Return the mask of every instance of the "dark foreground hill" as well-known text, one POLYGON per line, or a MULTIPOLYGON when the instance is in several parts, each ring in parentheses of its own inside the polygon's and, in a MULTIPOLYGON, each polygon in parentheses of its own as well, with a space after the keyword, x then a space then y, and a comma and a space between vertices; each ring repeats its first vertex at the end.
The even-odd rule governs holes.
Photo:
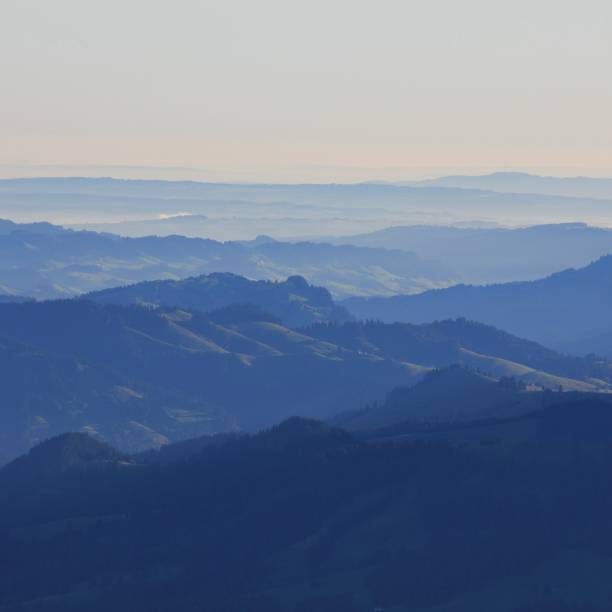
POLYGON ((75 470, 104 468, 129 461, 129 459, 110 446, 84 433, 66 433, 46 440, 33 447, 28 454, 21 456, 8 464, 0 473, 0 485, 13 491, 30 491, 34 488, 43 488, 51 486, 54 481, 59 480, 65 475, 75 470))
POLYGON ((210 311, 237 304, 252 304, 275 316, 285 325, 293 328, 323 321, 346 321, 351 318, 346 309, 334 303, 330 294, 325 288, 312 286, 299 276, 292 276, 283 282, 253 281, 230 273, 215 273, 181 280, 150 281, 128 286, 114 288, 88 294, 84 298, 97 303, 127 305, 133 304, 183 308, 189 310, 210 311))
POLYGON ((611 356, 612 350, 609 340, 612 333, 612 256, 606 256, 584 268, 566 270, 537 281, 481 286, 460 285, 446 289, 426 292, 415 296, 396 296, 391 298, 351 299, 344 302, 352 313, 362 318, 419 323, 455 317, 465 317, 498 327, 512 333, 560 350, 584 354, 591 352, 611 356))
MULTIPOLYGON (((610 526, 612 452, 608 433, 612 425, 610 404, 591 400, 541 410, 520 421, 500 420, 480 434, 469 424, 444 436, 425 435, 372 441, 360 440, 317 422, 293 419, 263 433, 203 448, 186 460, 162 464, 119 461, 101 449, 53 472, 52 487, 41 484, 36 461, 22 459, 18 487, 11 476, 16 464, 0 471, 0 610, 4 612, 41 611, 192 612, 360 612, 367 609, 405 612, 489 610, 499 612, 603 612, 609 610, 612 587, 612 530, 610 526)), ((30 453, 53 457, 76 446, 73 438, 64 437, 30 453)))

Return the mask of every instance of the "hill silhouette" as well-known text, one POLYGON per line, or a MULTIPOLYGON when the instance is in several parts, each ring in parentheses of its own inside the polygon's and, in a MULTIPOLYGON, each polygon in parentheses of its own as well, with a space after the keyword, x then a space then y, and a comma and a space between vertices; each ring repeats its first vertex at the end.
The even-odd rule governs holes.
POLYGON ((178 281, 150 281, 124 287, 119 287, 88 294, 84 298, 98 303, 124 305, 133 304, 175 307, 206 312, 237 304, 252 304, 273 315, 282 323, 290 327, 297 327, 324 321, 346 321, 351 317, 344 308, 335 304, 330 294, 325 288, 310 286, 302 276, 291 276, 285 282, 253 281, 237 275, 225 273, 215 273, 185 279, 178 281))
POLYGON ((545 387, 581 390, 596 390, 599 380, 609 380, 612 365, 605 359, 594 357, 581 358, 564 355, 530 340, 523 339, 489 325, 460 318, 416 325, 407 323, 383 323, 379 321, 349 322, 338 325, 315 325, 306 330, 311 336, 351 348, 356 351, 382 356, 387 354, 397 360, 439 368, 455 364, 460 364, 485 371, 497 378, 512 376, 527 384, 532 383, 545 387), (587 384, 577 384, 577 380, 587 384))
MULTIPOLYGON (((187 612, 202 606, 223 612, 352 611, 376 608, 423 612, 439 606, 457 612, 487 609, 503 611, 605 611, 612 584, 607 546, 612 536, 608 519, 612 501, 608 484, 611 459, 607 434, 612 413, 609 402, 587 399, 549 407, 520 419, 498 419, 487 424, 464 422, 457 429, 372 440, 360 439, 310 420, 291 419, 268 431, 203 448, 188 461, 114 464, 101 469, 96 461, 80 461, 59 472, 51 487, 41 488, 35 473, 22 472, 21 488, 13 489, 2 479, 11 468, 0 469, 0 493, 6 501, 0 509, 0 560, 11 560, 0 575, 0 610, 11 612, 34 606, 44 612, 91 610, 187 612)), ((65 436, 38 449, 64 448, 65 436)))
POLYGON ((361 431, 363 435, 381 437, 405 434, 416 434, 447 427, 461 429, 461 423, 478 422, 485 424, 501 420, 510 420, 539 412, 553 405, 559 412, 564 405, 580 402, 587 404, 601 402, 605 409, 610 410, 610 402, 607 394, 577 392, 553 392, 549 389, 544 390, 528 385, 513 377, 494 378, 480 371, 476 371, 457 365, 432 371, 414 386, 397 388, 388 393, 384 401, 336 416, 331 420, 335 425, 353 431, 361 431))
POLYGON ((75 433, 69 432, 46 440, 33 447, 26 455, 21 456, 8 464, 0 472, 0 487, 9 486, 16 486, 27 483, 31 486, 36 484, 40 486, 48 485, 51 480, 61 476, 66 472, 76 469, 86 469, 113 464, 127 458, 110 446, 84 433, 75 433))
POLYGON ((379 247, 408 250, 426 259, 434 259, 452 267, 461 278, 463 283, 478 284, 536 280, 568 268, 585 266, 603 255, 612 253, 612 230, 608 228, 592 227, 584 223, 558 223, 515 228, 500 227, 412 226, 395 226, 365 234, 340 238, 334 242, 341 244, 351 244, 363 247, 379 247))
POLYGON ((608 178, 584 177, 561 177, 541 176, 519 172, 496 172, 478 176, 449 176, 426 180, 411 184, 426 186, 438 186, 462 188, 492 190, 497 192, 559 195, 579 197, 592 197, 610 200, 612 196, 612 179, 608 178))
POLYGON ((541 407, 542 401, 538 393, 525 391, 519 384, 509 385, 485 375, 457 366, 452 366, 441 370, 436 370, 426 375, 424 379, 412 387, 395 389, 389 393, 383 403, 357 412, 340 415, 333 420, 335 424, 353 430, 386 428, 403 422, 422 423, 447 423, 514 416, 530 412, 541 407))
POLYGON ((585 353, 604 350, 604 356, 612 355, 609 349, 605 350, 597 338, 612 331, 612 287, 609 280, 612 275, 612 256, 605 256, 583 268, 566 270, 537 281, 478 286, 462 285, 412 296, 398 296, 391 298, 351 299, 344 302, 351 312, 358 317, 379 319, 387 322, 400 321, 419 323, 455 317, 464 317, 501 328, 511 333, 563 351, 585 353))

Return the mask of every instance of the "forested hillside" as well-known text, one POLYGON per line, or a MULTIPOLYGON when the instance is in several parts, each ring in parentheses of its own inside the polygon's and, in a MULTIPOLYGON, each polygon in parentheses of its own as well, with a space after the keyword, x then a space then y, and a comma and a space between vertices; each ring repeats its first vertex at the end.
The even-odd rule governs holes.
POLYGON ((612 256, 605 256, 583 268, 566 270, 536 281, 477 286, 461 285, 411 296, 396 296, 391 298, 349 299, 343 303, 356 317, 378 319, 388 322, 399 321, 420 323, 455 317, 464 317, 498 327, 513 334, 530 339, 559 350, 581 354, 593 352, 610 357, 612 349, 600 340, 612 332, 612 256))
POLYGON ((609 547, 612 540, 608 517, 611 512, 609 430, 612 423, 609 403, 590 400, 546 408, 521 421, 500 420, 480 429, 468 423, 435 439, 429 434, 368 442, 311 420, 292 419, 258 435, 202 448, 176 462, 143 464, 71 435, 54 440, 0 471, 0 493, 5 501, 0 510, 0 611, 7 612, 35 609, 45 612, 152 609, 161 612, 192 612, 205 600, 207 610, 230 612, 330 612, 380 609, 407 612, 423 612, 442 607, 453 612, 492 610, 503 612, 607 611, 612 586, 609 547), (40 465, 48 464, 42 479, 40 465))

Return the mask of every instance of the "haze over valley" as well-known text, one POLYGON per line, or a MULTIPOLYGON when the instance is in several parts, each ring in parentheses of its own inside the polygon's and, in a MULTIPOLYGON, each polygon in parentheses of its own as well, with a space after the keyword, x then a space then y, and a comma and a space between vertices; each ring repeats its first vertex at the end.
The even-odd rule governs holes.
POLYGON ((542 179, 540 184, 536 176, 502 173, 478 179, 453 182, 451 177, 437 181, 407 184, 392 183, 318 184, 239 184, 170 181, 63 178, 0 180, 0 216, 20 222, 29 222, 43 219, 58 224, 131 236, 180 234, 222 240, 251 240, 261 233, 278 239, 299 239, 365 233, 395 225, 449 225, 488 226, 498 224, 515 227, 537 224, 583 222, 598 226, 611 227, 609 215, 612 192, 606 179, 581 179, 582 189, 575 188, 571 180, 542 179), (530 180, 538 185, 534 192, 526 191, 525 184, 531 184, 530 180))

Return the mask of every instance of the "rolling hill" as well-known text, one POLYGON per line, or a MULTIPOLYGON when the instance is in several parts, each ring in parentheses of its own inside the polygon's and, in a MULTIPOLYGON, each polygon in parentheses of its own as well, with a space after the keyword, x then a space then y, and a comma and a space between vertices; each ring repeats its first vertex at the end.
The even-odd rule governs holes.
POLYGON ((143 281, 163 279, 178 280, 191 276, 219 272, 239 274, 252 279, 279 281, 299 274, 312 283, 328 286, 334 296, 366 295, 406 293, 450 285, 459 279, 453 270, 436 262, 423 260, 412 253, 351 246, 336 246, 309 242, 285 243, 255 241, 251 243, 225 242, 180 236, 129 238, 108 234, 68 230, 46 224, 16 224, 5 222, 0 227, 0 293, 30 296, 37 299, 70 297, 89 292, 143 281))
POLYGON ((6 454, 11 456, 28 448, 32 443, 63 431, 90 431, 126 450, 150 447, 204 433, 261 428, 293 414, 326 417, 360 403, 364 398, 375 399, 397 384, 409 384, 422 376, 423 368, 387 358, 366 355, 293 331, 277 322, 275 318, 249 306, 228 307, 207 315, 186 310, 104 305, 78 300, 0 305, 0 337, 10 338, 1 352, 7 378, 4 409, 0 412, 6 454))
POLYGON ((8 338, 1 353, 8 378, 5 407, 1 413, 2 428, 13 442, 7 449, 7 459, 41 439, 65 431, 89 431, 124 450, 142 449, 204 433, 260 429, 292 415, 325 418, 382 399, 393 387, 413 385, 431 369, 461 363, 490 372, 494 377, 513 376, 526 384, 583 391, 607 390, 612 383, 612 368, 607 361, 567 357, 486 326, 460 320, 421 326, 350 323, 321 323, 293 331, 256 307, 238 304, 207 313, 178 308, 110 305, 78 300, 0 304, 0 337, 8 338))
POLYGON ((491 326, 464 319, 457 319, 417 325, 404 323, 387 324, 375 321, 363 322, 350 322, 340 325, 315 325, 307 329, 308 334, 319 339, 348 347, 359 353, 388 356, 401 361, 420 364, 432 368, 443 368, 453 364, 460 364, 487 372, 497 378, 512 377, 527 384, 534 384, 547 388, 557 388, 561 386, 567 390, 592 391, 598 388, 608 389, 612 364, 608 360, 595 357, 582 358, 564 355, 531 341, 522 339, 491 326))
POLYGON ((44 439, 68 431, 86 431, 123 449, 133 452, 165 444, 170 440, 234 429, 235 421, 220 408, 195 396, 162 388, 152 380, 146 382, 137 379, 131 374, 112 367, 112 360, 106 361, 107 365, 93 364, 72 352, 62 352, 59 346, 53 351, 0 337, 0 364, 3 374, 3 399, 0 414, 0 465, 44 439))

